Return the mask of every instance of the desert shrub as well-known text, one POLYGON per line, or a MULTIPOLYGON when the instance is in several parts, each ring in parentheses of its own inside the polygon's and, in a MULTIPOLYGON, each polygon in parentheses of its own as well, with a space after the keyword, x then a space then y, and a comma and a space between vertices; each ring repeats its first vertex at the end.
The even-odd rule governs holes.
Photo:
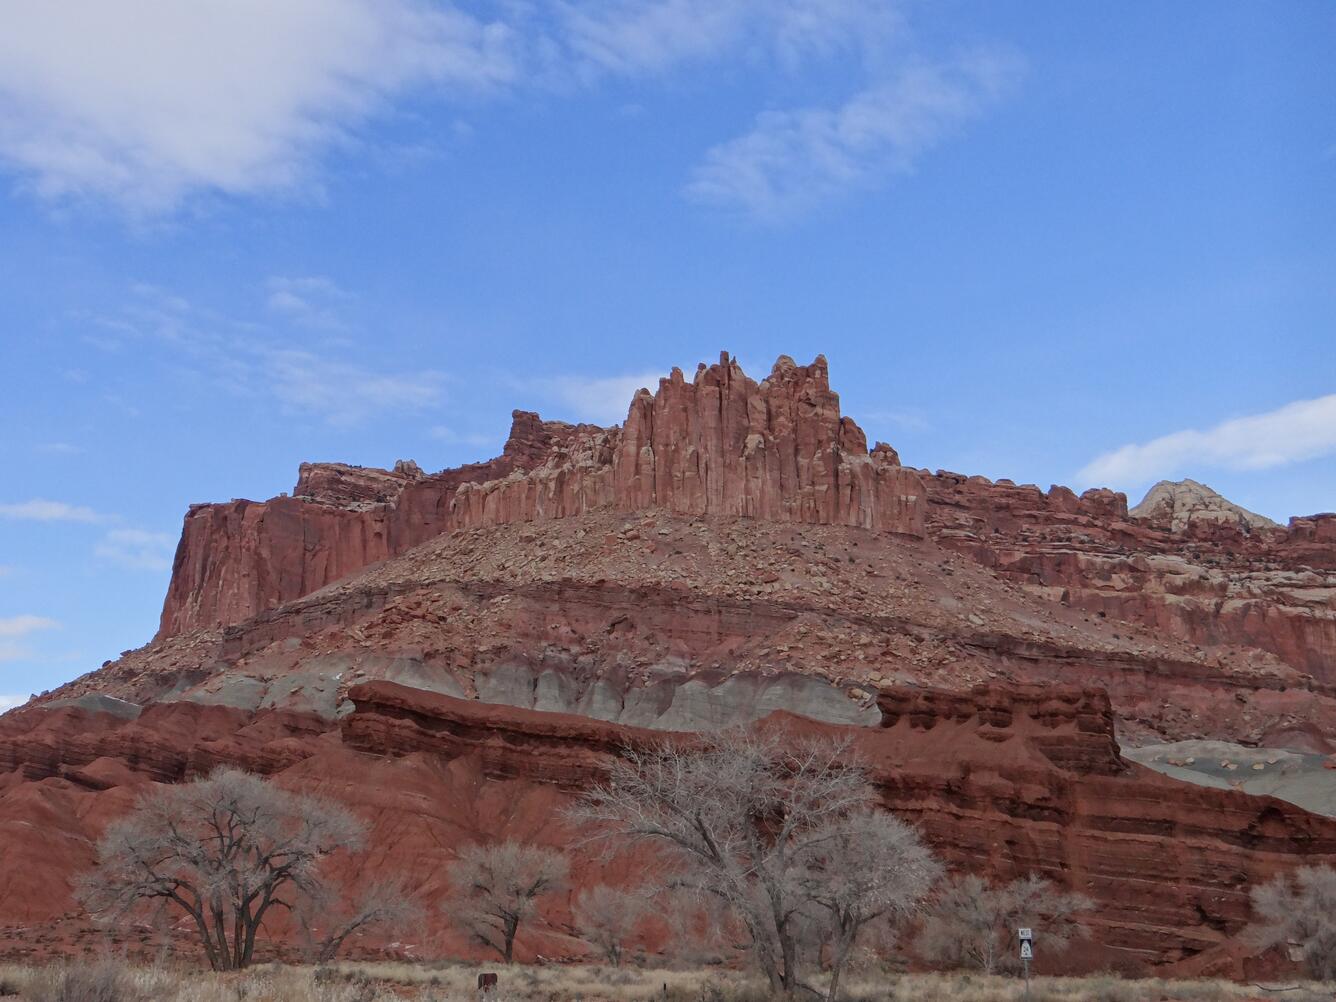
POLYGON ((110 960, 104 960, 89 964, 71 964, 48 968, 38 973, 27 985, 25 991, 30 1002, 142 1002, 147 1002, 144 995, 139 992, 129 974, 118 964, 110 960))
POLYGON ((541 847, 507 841, 498 844, 470 846, 461 851, 448 870, 453 891, 444 904, 445 912, 478 942, 495 950, 507 964, 512 961, 515 939, 521 924, 534 914, 540 899, 565 887, 569 863, 559 852, 541 847))
POLYGON ((995 887, 976 875, 965 875, 949 883, 923 922, 915 948, 928 961, 950 967, 973 967, 987 973, 1014 970, 1020 966, 1014 931, 1020 926, 1033 927, 1036 935, 1036 951, 1050 954, 1063 952, 1073 939, 1088 936, 1088 930, 1076 917, 1094 906, 1082 895, 1065 892, 1046 881, 1032 875, 995 887))
POLYGON ((1251 898, 1256 920, 1246 931, 1245 936, 1254 945, 1263 949, 1275 946, 1297 948, 1310 975, 1320 981, 1336 980, 1336 870, 1326 865, 1301 867, 1291 874, 1281 875, 1252 890, 1251 898))
POLYGON ((1141 996, 1136 987, 1109 976, 1100 976, 1090 979, 1087 989, 1084 1002, 1139 1002, 1141 996))

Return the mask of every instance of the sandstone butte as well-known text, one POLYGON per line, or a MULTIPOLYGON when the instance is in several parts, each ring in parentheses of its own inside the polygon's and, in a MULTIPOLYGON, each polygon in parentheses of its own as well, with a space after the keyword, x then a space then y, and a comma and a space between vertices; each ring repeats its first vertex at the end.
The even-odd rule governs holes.
MULTIPOLYGON (((34 957, 92 948, 102 937, 72 903, 71 881, 90 865, 95 835, 150 782, 178 782, 228 762, 346 801, 373 826, 373 854, 340 864, 348 876, 403 873, 433 902, 446 892, 443 867, 460 841, 506 836, 564 846, 572 841, 559 812, 628 743, 655 742, 738 722, 848 735, 888 806, 918 824, 947 861, 1001 878, 1037 871, 1096 899, 1092 940, 1063 961, 1070 966, 1238 975, 1276 963, 1241 945, 1249 885, 1303 862, 1336 861, 1336 820, 1269 796, 1181 783, 1128 760, 1122 748, 1204 738, 1327 756, 1336 750, 1336 514, 1301 517, 1281 528, 1193 482, 1158 485, 1136 510, 1112 490, 1071 491, 909 468, 842 414, 822 357, 803 367, 784 357, 757 383, 726 355, 688 380, 680 370, 634 397, 622 426, 567 425, 519 410, 499 458, 429 475, 408 461, 388 470, 304 463, 293 496, 193 506, 187 514, 156 639, 0 719, 0 955, 34 957)), ((584 948, 563 933, 570 897, 551 903, 546 928, 521 937, 520 958, 579 956, 584 948)), ((472 948, 437 914, 401 952, 408 957, 467 954, 472 948)), ((576 857, 576 881, 635 879, 634 858, 609 866, 576 857)), ((118 942, 143 952, 155 950, 152 930, 118 929, 118 942)))

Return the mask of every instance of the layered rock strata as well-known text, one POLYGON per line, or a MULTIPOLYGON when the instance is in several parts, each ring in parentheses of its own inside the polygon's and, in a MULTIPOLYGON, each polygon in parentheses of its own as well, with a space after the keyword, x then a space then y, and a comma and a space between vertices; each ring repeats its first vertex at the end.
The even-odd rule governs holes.
POLYGON ((739 515, 792 523, 849 525, 922 536, 925 493, 918 475, 901 467, 894 450, 880 442, 871 452, 858 425, 840 414, 838 395, 830 390, 825 358, 803 367, 782 356, 767 379, 757 384, 726 353, 717 365, 699 367, 690 383, 677 368, 652 394, 643 389, 633 398, 625 425, 606 429, 539 421, 536 415, 518 411, 502 457, 423 478, 402 466, 385 472, 327 464, 304 464, 294 497, 193 506, 187 516, 161 621, 160 636, 233 623, 316 590, 378 560, 394 556, 434 536, 454 529, 566 518, 601 508, 629 511, 653 508, 694 515, 739 515))
MULTIPOLYGON (((695 740, 571 715, 481 703, 383 682, 353 684, 344 694, 353 708, 336 724, 314 715, 168 704, 147 708, 138 720, 73 708, 20 710, 0 722, 0 825, 8 846, 0 861, 0 954, 29 959, 95 938, 69 894, 75 877, 92 863, 91 846, 103 825, 126 809, 143 783, 184 781, 222 762, 241 765, 289 787, 336 796, 370 824, 375 852, 355 864, 358 877, 409 876, 427 900, 426 923, 414 938, 414 956, 468 955, 473 949, 434 907, 448 890, 442 875, 458 846, 482 838, 514 837, 569 849, 573 840, 560 821, 562 807, 605 772, 622 747, 695 740)), ((1079 968, 1166 969, 1188 962, 1230 972, 1229 938, 1247 921, 1247 888, 1296 862, 1336 861, 1336 824, 1270 798, 1184 786, 1121 759, 1108 699, 1096 690, 1059 686, 1025 687, 986 685, 962 693, 892 685, 879 691, 880 722, 873 726, 842 728, 777 713, 761 726, 848 740, 888 808, 915 822, 947 863, 1000 879, 1038 872, 1095 898, 1091 944, 1066 960, 1079 968)), ((634 860, 610 871, 601 856, 574 850, 575 882, 637 880, 634 860)), ((521 939, 521 956, 578 956, 585 948, 572 939, 521 939)), ((550 926, 559 929, 570 919, 567 899, 551 904, 550 926)), ((123 945, 139 952, 153 947, 126 928, 123 945)))

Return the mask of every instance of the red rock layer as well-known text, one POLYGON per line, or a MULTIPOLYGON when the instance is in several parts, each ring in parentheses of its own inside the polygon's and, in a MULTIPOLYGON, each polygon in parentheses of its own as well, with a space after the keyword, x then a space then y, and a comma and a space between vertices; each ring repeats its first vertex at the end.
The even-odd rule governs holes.
MULTIPOLYGON (((889 808, 915 822, 949 864, 1001 878, 1036 872, 1090 895, 1097 903, 1092 922, 1095 946, 1082 960, 1094 966, 1172 965, 1214 950, 1227 956, 1230 937, 1249 920, 1248 887, 1300 862, 1336 858, 1336 824, 1282 802, 1230 791, 1184 786, 1120 759, 1108 699, 1098 690, 1058 686, 991 686, 960 693, 918 688, 891 688, 881 691, 882 728, 837 729, 780 714, 767 725, 847 736, 889 808)), ((570 716, 516 710, 426 694, 387 683, 369 683, 350 690, 357 710, 342 722, 344 745, 396 756, 434 755, 476 757, 485 776, 498 781, 524 777, 574 790, 601 775, 619 743, 685 740, 570 716)))
MULTIPOLYGON (((380 682, 351 687, 354 710, 335 726, 307 715, 166 704, 149 708, 137 722, 74 710, 29 710, 4 717, 0 733, 0 829, 8 847, 0 859, 0 953, 27 958, 88 939, 88 926, 69 896, 73 878, 91 864, 91 841, 108 821, 129 808, 139 784, 181 781, 222 762, 236 762, 296 788, 315 790, 347 803, 372 826, 375 852, 359 865, 360 876, 408 875, 434 905, 446 890, 442 873, 458 846, 482 838, 517 837, 566 848, 573 842, 559 812, 590 781, 601 778, 622 744, 692 740, 572 716, 481 704, 380 682)), ((957 694, 908 686, 883 689, 881 728, 836 728, 777 713, 764 726, 849 738, 888 807, 917 823, 948 863, 1001 878, 1037 871, 1095 898, 1094 947, 1079 958, 1082 964, 1130 969, 1227 955, 1229 939, 1247 919, 1247 887, 1301 861, 1336 860, 1336 824, 1270 798, 1179 784, 1119 759, 1108 700, 1098 691, 1063 686, 992 686, 957 694)), ((418 937, 418 957, 467 952, 467 946, 433 908, 418 937)), ((576 850, 577 881, 635 880, 633 860, 611 874, 576 850)))
POLYGON ((937 542, 970 556, 999 574, 1063 604, 1108 618, 1141 624, 1173 638, 1204 646, 1228 645, 1265 651, 1330 685, 1336 678, 1336 514, 1293 519, 1289 528, 1252 529, 1226 524, 1192 523, 1185 532, 1169 532, 1167 526, 1129 518, 1124 495, 1092 490, 1078 499, 1068 488, 1040 489, 939 471, 924 478, 928 495, 928 532, 937 542))
POLYGON ((792 523, 847 525, 915 535, 923 534, 924 488, 918 475, 901 467, 893 449, 880 443, 872 452, 856 423, 840 415, 838 395, 830 390, 824 357, 804 367, 783 356, 759 385, 725 354, 716 366, 701 365, 690 384, 676 368, 653 395, 643 390, 633 399, 625 426, 608 429, 540 422, 536 415, 517 412, 510 440, 500 458, 423 478, 404 463, 393 472, 325 464, 303 465, 296 497, 195 506, 188 512, 161 621, 159 636, 234 623, 315 590, 451 529, 565 518, 603 507, 632 511, 654 507, 690 514, 742 515, 792 523))
POLYGON ((449 505, 461 484, 492 481, 535 466, 572 439, 598 431, 593 426, 541 421, 536 414, 515 410, 510 436, 500 458, 420 477, 414 464, 399 464, 393 472, 329 464, 302 464, 295 497, 283 496, 261 503, 244 500, 192 506, 186 517, 161 618, 159 636, 238 622, 279 604, 299 598, 371 564, 400 553, 454 526, 449 505))

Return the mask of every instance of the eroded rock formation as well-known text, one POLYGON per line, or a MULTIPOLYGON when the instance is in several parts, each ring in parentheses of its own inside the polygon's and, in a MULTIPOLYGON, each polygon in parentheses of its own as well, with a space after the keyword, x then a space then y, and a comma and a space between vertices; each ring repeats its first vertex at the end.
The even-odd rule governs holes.
POLYGON ((1174 532, 1183 532, 1197 524, 1225 525, 1237 527, 1246 532, 1256 529, 1278 528, 1277 522, 1234 504, 1207 486, 1190 479, 1180 481, 1161 481, 1154 485, 1139 504, 1128 512, 1132 517, 1174 532))
MULTIPOLYGON (((1207 964, 1245 919, 1247 885, 1299 861, 1336 855, 1332 821, 1239 789, 1190 788, 1126 762, 1118 746, 1215 739, 1317 755, 1336 753, 1336 515, 1309 516, 1275 527, 1195 485, 1158 488, 1135 510, 1113 490, 1075 492, 903 467, 893 448, 869 444, 830 390, 824 358, 802 367, 785 357, 758 383, 727 358, 637 393, 621 427, 552 423, 518 410, 501 457, 430 475, 405 460, 388 470, 306 463, 292 497, 194 506, 187 516, 157 639, 0 721, 0 832, 25 847, 0 859, 0 946, 32 946, 18 924, 36 921, 57 946, 84 920, 67 910, 69 876, 88 863, 89 839, 146 782, 175 782, 227 761, 342 798, 373 822, 385 862, 439 896, 441 865, 460 840, 503 834, 561 842, 558 807, 601 770, 622 741, 690 740, 689 732, 768 718, 766 726, 847 731, 873 770, 888 806, 917 820, 950 862, 1004 877, 1039 869, 1102 902, 1090 963, 1207 964), (50 832, 56 858, 40 860, 35 830, 50 832)), ((467 950, 440 929, 433 950, 467 950)), ((541 947, 550 956, 579 948, 565 940, 541 947)))
POLYGON ((847 525, 914 535, 923 534, 924 488, 918 475, 901 467, 893 448, 880 443, 869 452, 864 434, 852 420, 840 414, 838 395, 831 391, 824 357, 804 367, 783 356, 759 385, 725 354, 717 365, 699 367, 691 383, 676 369, 653 394, 643 390, 634 397, 625 425, 606 429, 540 421, 536 415, 518 411, 502 457, 424 478, 417 469, 374 470, 331 464, 303 464, 294 497, 194 506, 188 513, 162 617, 160 635, 230 624, 329 584, 371 563, 401 553, 431 537, 455 529, 567 518, 600 508, 631 511, 655 508, 696 515, 737 515, 804 524, 847 525))

